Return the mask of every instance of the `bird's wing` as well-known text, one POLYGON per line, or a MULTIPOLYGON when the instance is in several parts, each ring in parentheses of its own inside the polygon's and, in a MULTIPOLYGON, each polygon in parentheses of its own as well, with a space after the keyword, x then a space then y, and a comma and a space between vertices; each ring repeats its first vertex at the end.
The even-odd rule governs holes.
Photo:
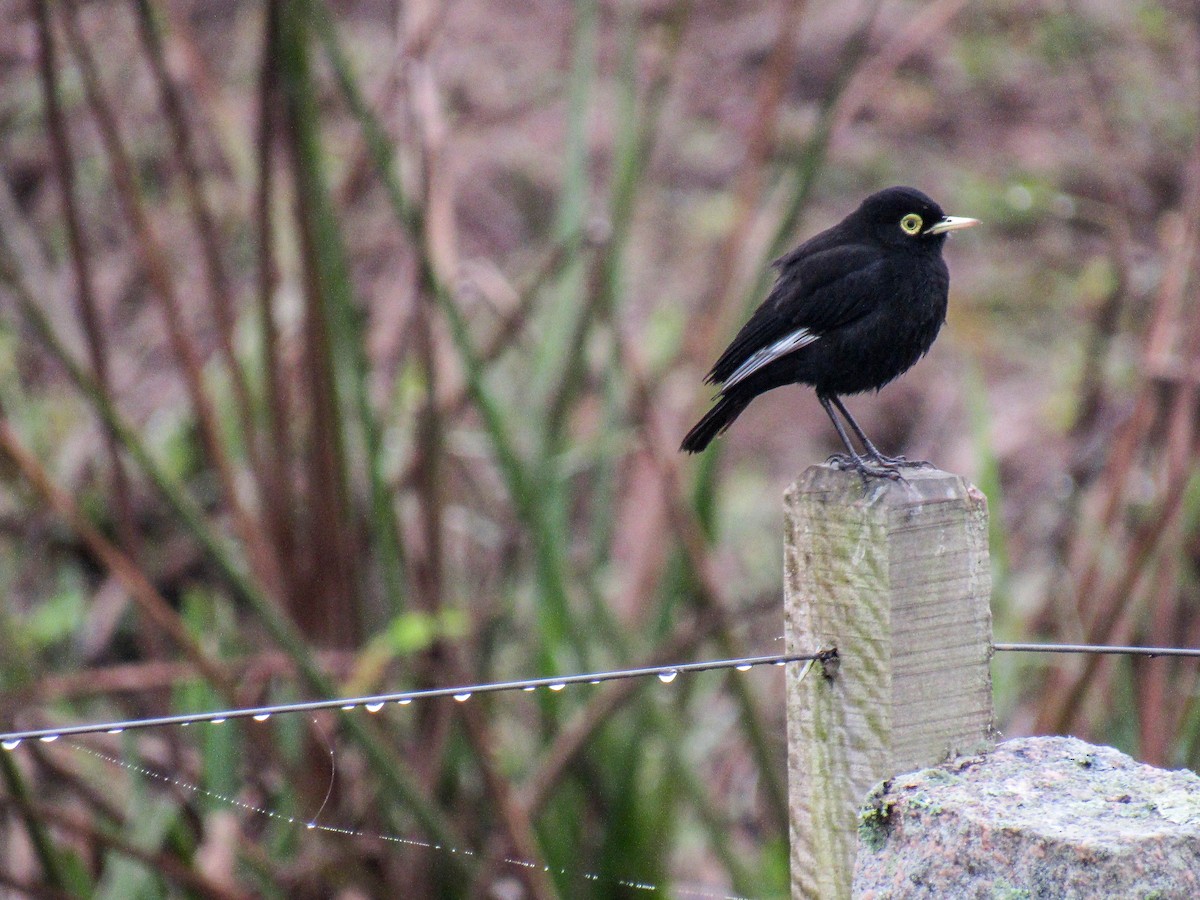
POLYGON ((706 380, 710 383, 732 386, 779 358, 817 341, 825 334, 856 320, 866 313, 877 300, 871 285, 877 284, 878 270, 886 263, 878 251, 864 244, 842 244, 802 255, 803 246, 779 261, 779 276, 771 292, 714 365, 706 380))
POLYGON ((725 388, 732 387, 763 367, 783 356, 810 344, 818 339, 818 335, 806 328, 801 327, 790 332, 774 342, 755 351, 722 382, 725 388))

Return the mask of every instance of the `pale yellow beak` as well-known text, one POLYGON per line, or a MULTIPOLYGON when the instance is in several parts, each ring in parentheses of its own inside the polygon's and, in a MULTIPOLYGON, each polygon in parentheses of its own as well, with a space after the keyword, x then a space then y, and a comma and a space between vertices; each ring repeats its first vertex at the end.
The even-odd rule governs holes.
POLYGON ((932 225, 923 233, 926 235, 935 235, 972 227, 981 224, 979 220, 973 218, 950 216, 946 216, 932 225))

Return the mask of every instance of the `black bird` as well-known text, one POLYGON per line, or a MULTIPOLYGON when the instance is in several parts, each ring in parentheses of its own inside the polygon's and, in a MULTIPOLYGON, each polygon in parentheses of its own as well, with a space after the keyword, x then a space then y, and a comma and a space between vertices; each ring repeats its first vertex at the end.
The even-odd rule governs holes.
POLYGON ((893 187, 871 195, 843 221, 805 242, 772 264, 778 273, 773 289, 707 374, 706 383, 721 385, 716 404, 685 436, 680 450, 700 453, 715 437, 725 431, 755 397, 774 388, 793 383, 811 384, 849 454, 832 459, 865 475, 897 477, 900 466, 919 464, 881 455, 848 412, 839 396, 878 389, 909 369, 929 350, 946 317, 949 277, 941 251, 948 232, 978 224, 976 219, 948 216, 931 198, 911 187, 893 187), (855 450, 833 409, 837 408, 863 445, 865 456, 855 450))

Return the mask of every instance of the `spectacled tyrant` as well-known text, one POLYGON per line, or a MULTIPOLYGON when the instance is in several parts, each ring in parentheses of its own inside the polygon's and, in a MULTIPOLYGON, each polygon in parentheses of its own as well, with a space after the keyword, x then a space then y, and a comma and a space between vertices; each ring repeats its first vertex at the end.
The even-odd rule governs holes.
POLYGON ((879 389, 912 367, 930 348, 945 320, 950 276, 941 252, 948 232, 977 225, 976 219, 948 216, 935 201, 912 187, 893 187, 868 196, 857 209, 838 224, 808 240, 773 263, 778 273, 773 289, 710 370, 705 382, 721 386, 714 407, 686 434, 681 449, 692 454, 704 450, 759 394, 787 384, 811 384, 848 452, 833 458, 835 462, 870 476, 899 477, 900 467, 919 464, 881 454, 841 402, 841 396, 879 389), (835 411, 841 415, 862 444, 863 452, 856 450, 835 411))

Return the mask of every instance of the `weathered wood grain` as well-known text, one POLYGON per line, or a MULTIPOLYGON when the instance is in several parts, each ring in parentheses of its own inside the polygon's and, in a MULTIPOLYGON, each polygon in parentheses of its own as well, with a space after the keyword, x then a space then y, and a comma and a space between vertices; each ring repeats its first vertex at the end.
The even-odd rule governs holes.
POLYGON ((822 465, 808 469, 786 493, 785 593, 788 651, 838 648, 836 665, 815 667, 802 681, 798 664, 789 667, 787 697, 793 898, 849 898, 853 870, 858 808, 870 789, 881 780, 940 762, 957 753, 978 751, 988 744, 993 730, 989 664, 991 633, 987 508, 983 494, 960 477, 932 469, 905 471, 906 482, 864 481, 858 474, 822 465))

